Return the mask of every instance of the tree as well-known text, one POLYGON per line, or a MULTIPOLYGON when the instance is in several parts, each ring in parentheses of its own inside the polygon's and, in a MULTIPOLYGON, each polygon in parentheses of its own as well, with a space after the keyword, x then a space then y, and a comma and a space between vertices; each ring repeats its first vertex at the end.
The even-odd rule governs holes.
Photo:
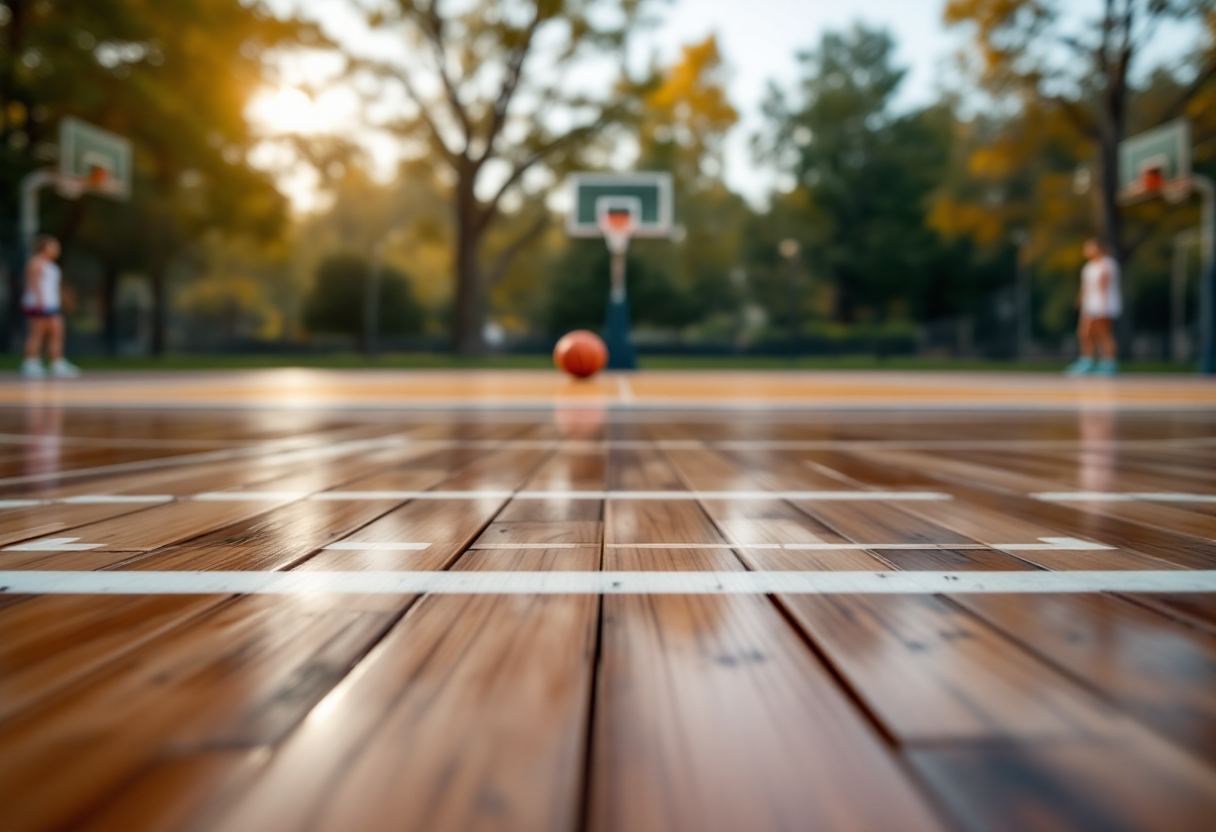
MULTIPOLYGON (((1054 109, 1094 148, 1097 190, 1096 217, 1103 238, 1122 263, 1127 254, 1118 199, 1118 146, 1126 136, 1135 62, 1159 33, 1162 23, 1216 18, 1209 0, 1104 0, 1100 15, 1069 24, 1060 0, 949 0, 944 16, 948 25, 971 25, 978 57, 977 76, 982 86, 998 97, 1013 96, 1026 107, 1054 109)), ((1201 55, 1192 77, 1162 111, 1165 119, 1183 114, 1190 100, 1216 76, 1216 52, 1201 55)))
MULTIPOLYGON (((121 212, 91 210, 92 201, 84 200, 59 216, 59 233, 95 247, 107 261, 106 273, 115 279, 120 268, 140 268, 150 275, 154 300, 153 348, 163 350, 167 269, 188 243, 210 228, 264 236, 277 234, 286 219, 285 204, 267 175, 249 166, 246 156, 257 140, 244 117, 245 102, 264 78, 264 58, 275 50, 322 42, 313 26, 276 18, 263 3, 234 0, 181 0, 154 12, 141 0, 93 0, 85 4, 48 0, 4 0, 0 5, 0 220, 14 221, 18 181, 29 171, 54 159, 54 131, 61 116, 75 115, 129 137, 134 145, 136 183, 132 204, 121 212)), ((107 303, 112 308, 113 278, 108 280, 107 303)))
POLYGON ((818 48, 799 55, 805 74, 795 96, 773 88, 764 108, 771 128, 755 142, 759 155, 787 171, 807 196, 800 237, 811 263, 834 286, 836 319, 849 324, 859 317, 906 317, 909 310, 897 311, 922 297, 940 251, 938 236, 925 224, 930 199, 942 176, 949 153, 952 114, 945 105, 905 114, 893 113, 892 99, 906 73, 892 64, 894 44, 887 33, 858 26, 846 33, 825 33, 818 48))
MULTIPOLYGON (((715 36, 682 48, 678 61, 654 74, 643 96, 639 131, 638 169, 669 171, 673 174, 675 213, 683 232, 674 242, 636 247, 635 252, 650 270, 670 273, 687 309, 683 323, 699 322, 712 315, 730 315, 738 308, 739 297, 729 275, 739 262, 744 224, 749 212, 742 198, 728 189, 723 180, 725 138, 740 116, 727 97, 722 60, 715 36)), ((650 313, 631 285, 632 306, 635 317, 650 313)), ((669 314, 659 316, 671 321, 677 318, 669 314)))
MULTIPOLYGON (((354 253, 338 253, 327 257, 318 267, 315 282, 304 306, 304 324, 312 332, 356 335, 362 348, 367 348, 365 322, 366 297, 372 273, 371 263, 362 255, 354 253)), ((381 269, 378 297, 377 331, 383 334, 415 334, 421 330, 423 317, 420 307, 414 300, 409 277, 390 266, 381 269)))
POLYGON ((453 343, 458 354, 476 354, 483 350, 481 333, 484 301, 488 288, 503 278, 517 254, 542 233, 549 219, 541 197, 555 181, 553 174, 578 163, 580 155, 606 128, 629 117, 631 98, 620 94, 627 85, 622 68, 618 89, 596 96, 575 87, 570 78, 585 59, 616 55, 623 61, 625 43, 648 0, 531 0, 527 2, 416 0, 398 0, 370 15, 373 27, 399 31, 407 47, 396 62, 359 64, 400 89, 412 104, 413 112, 393 126, 405 141, 422 142, 449 174, 455 233, 453 343), (487 261, 483 244, 509 204, 533 217, 487 261), (551 175, 539 175, 543 165, 551 175))

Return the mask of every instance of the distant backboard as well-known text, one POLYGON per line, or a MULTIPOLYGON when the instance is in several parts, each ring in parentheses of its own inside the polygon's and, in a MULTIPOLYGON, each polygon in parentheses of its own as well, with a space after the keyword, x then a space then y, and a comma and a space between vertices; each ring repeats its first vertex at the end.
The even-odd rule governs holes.
POLYGON ((1178 119, 1124 141, 1119 147, 1119 194, 1122 202, 1132 202, 1164 193, 1168 195, 1180 188, 1185 190, 1191 174, 1191 133, 1188 119, 1178 119))
POLYGON ((65 117, 60 124, 60 152, 59 175, 80 182, 87 192, 97 193, 117 199, 126 199, 130 196, 132 175, 132 156, 130 140, 72 117, 65 117))
POLYGON ((603 237, 604 215, 626 212, 633 217, 631 237, 667 238, 671 235, 673 220, 673 188, 671 174, 661 172, 636 172, 627 174, 607 173, 582 173, 571 175, 569 182, 573 206, 567 220, 567 233, 574 237, 603 237))

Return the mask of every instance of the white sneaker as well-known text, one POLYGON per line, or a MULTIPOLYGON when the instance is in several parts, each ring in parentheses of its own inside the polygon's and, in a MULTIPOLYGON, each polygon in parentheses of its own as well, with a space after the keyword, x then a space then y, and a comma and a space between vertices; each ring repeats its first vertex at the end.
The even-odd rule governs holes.
POLYGON ((61 358, 53 362, 50 368, 50 373, 53 377, 60 378, 74 378, 79 377, 81 373, 80 369, 66 360, 61 358))
POLYGON ((44 378, 46 373, 41 360, 34 358, 25 358, 21 366, 21 373, 24 378, 44 378))

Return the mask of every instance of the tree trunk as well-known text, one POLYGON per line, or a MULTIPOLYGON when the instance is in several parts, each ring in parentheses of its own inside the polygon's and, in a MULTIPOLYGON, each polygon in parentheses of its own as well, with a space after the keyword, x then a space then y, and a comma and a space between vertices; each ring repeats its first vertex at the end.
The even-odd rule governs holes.
POLYGON ((1125 357, 1128 353, 1130 336, 1132 331, 1131 306, 1127 303, 1126 268, 1126 255, 1123 238, 1122 218, 1118 200, 1119 182, 1119 148, 1125 136, 1127 99, 1126 70, 1131 55, 1125 52, 1121 59, 1108 68, 1101 100, 1098 133, 1100 178, 1099 219, 1100 235, 1110 255, 1116 261, 1123 283, 1122 290, 1125 298, 1124 313, 1116 323, 1116 333, 1120 351, 1125 357))
POLYGON ((166 289, 165 285, 166 279, 167 263, 163 261, 155 264, 150 274, 152 302, 151 353, 154 357, 164 356, 166 343, 166 289))
POLYGON ((482 233, 477 226, 477 202, 472 190, 472 181, 461 180, 457 185, 458 192, 457 197, 456 286, 453 335, 453 347, 455 354, 463 356, 479 356, 485 352, 482 336, 484 291, 484 283, 480 259, 480 249, 482 233))
POLYGON ((112 357, 118 353, 118 324, 117 305, 118 269, 115 264, 107 262, 104 266, 101 303, 103 319, 103 338, 105 353, 112 357))

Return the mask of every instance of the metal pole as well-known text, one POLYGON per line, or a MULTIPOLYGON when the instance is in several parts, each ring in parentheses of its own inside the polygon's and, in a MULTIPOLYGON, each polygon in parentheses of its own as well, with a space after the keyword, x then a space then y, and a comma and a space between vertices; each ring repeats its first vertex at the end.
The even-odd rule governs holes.
POLYGON ((1186 316, 1187 267, 1187 256, 1189 247, 1200 239, 1199 229, 1190 229, 1174 236, 1174 254, 1172 266, 1170 330, 1170 355, 1173 360, 1180 361, 1187 359, 1186 316))
POLYGON ((611 256, 610 265, 610 292, 605 332, 609 355, 607 367, 614 370, 633 370, 638 368, 630 334, 631 324, 626 291, 626 261, 629 239, 627 235, 609 235, 607 241, 611 256))
POLYGON ((1192 187, 1199 192, 1203 199, 1202 222, 1202 246, 1203 280, 1201 284, 1199 316, 1200 348, 1199 372, 1211 375, 1216 373, 1216 261, 1213 255, 1216 248, 1216 185, 1209 177, 1197 174, 1192 177, 1192 187))
POLYGON ((626 261, 626 251, 621 249, 611 251, 610 281, 610 302, 614 304, 624 303, 626 299, 626 283, 625 279, 626 261))
POLYGON ((39 220, 39 209, 38 191, 42 188, 55 183, 57 179, 56 173, 49 170, 37 170, 25 176, 22 180, 21 190, 20 227, 21 240, 26 259, 32 250, 33 242, 38 232, 39 220))

